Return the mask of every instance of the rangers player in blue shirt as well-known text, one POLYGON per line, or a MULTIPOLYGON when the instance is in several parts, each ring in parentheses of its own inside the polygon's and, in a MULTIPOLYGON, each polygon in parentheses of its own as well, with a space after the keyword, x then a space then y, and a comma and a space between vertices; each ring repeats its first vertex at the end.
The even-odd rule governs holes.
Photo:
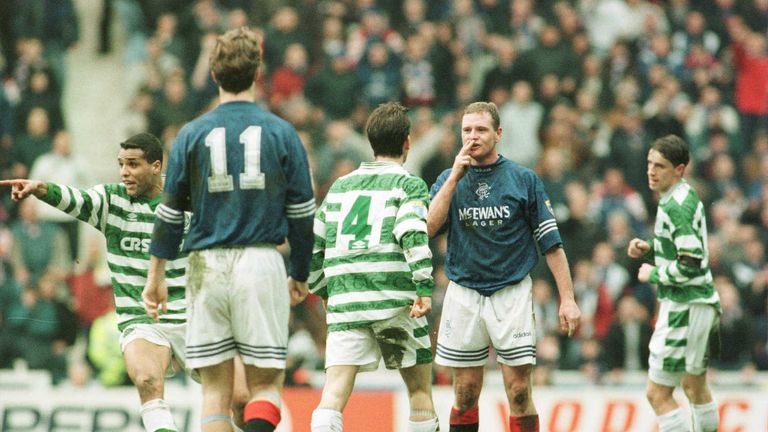
POLYGON ((496 145, 502 133, 497 107, 494 103, 478 102, 469 105, 463 113, 461 134, 463 145, 451 168, 440 175, 430 191, 431 201, 427 220, 430 237, 447 230, 448 246, 445 272, 450 281, 444 301, 437 343, 436 362, 453 369, 455 401, 450 418, 450 432, 478 431, 479 423, 478 401, 483 379, 483 367, 489 354, 489 345, 494 347, 503 375, 510 408, 510 431, 539 431, 539 420, 531 395, 531 373, 535 360, 535 336, 530 271, 537 262, 539 250, 543 253, 557 284, 561 301, 559 313, 562 330, 572 335, 579 322, 580 312, 575 302, 569 267, 551 206, 541 181, 534 172, 497 154, 496 145))
POLYGON ((229 430, 229 412, 235 355, 239 355, 244 364, 251 399, 244 409, 245 432, 273 431, 280 420, 280 395, 285 365, 290 305, 300 302, 307 294, 307 283, 313 243, 312 229, 315 205, 306 152, 295 130, 290 124, 255 105, 253 89, 261 57, 260 42, 253 31, 242 27, 220 36, 210 58, 212 76, 219 86, 219 106, 182 127, 171 150, 162 203, 158 207, 150 251, 152 259, 144 297, 147 309, 155 316, 165 307, 165 290, 162 270, 165 260, 174 258, 181 242, 184 209, 190 209, 193 214, 183 249, 190 252, 187 289, 188 315, 186 350, 189 367, 200 369, 203 389, 202 428, 204 432, 229 430), (291 246, 288 284, 282 256, 275 248, 287 238, 291 246))

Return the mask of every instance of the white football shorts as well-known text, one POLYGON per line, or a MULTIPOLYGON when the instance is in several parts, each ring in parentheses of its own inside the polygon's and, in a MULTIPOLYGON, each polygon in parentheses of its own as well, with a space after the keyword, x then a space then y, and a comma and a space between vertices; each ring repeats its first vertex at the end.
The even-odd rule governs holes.
POLYGON ((516 366, 536 363, 536 345, 532 295, 532 279, 528 276, 516 284, 508 286, 486 297, 475 290, 464 287, 450 281, 443 303, 441 320, 438 335, 435 362, 441 365, 451 367, 473 367, 485 365, 492 345, 496 352, 497 362, 511 366, 516 366))
MULTIPOLYGON (((169 348, 173 357, 181 368, 187 369, 187 374, 199 383, 199 376, 186 366, 185 351, 186 324, 160 323, 139 323, 128 326, 120 335, 120 346, 123 353, 128 344, 135 340, 145 340, 153 344, 169 348)), ((166 373, 167 377, 173 376, 175 371, 172 362, 166 373)))
POLYGON ((290 303, 285 266, 282 257, 273 244, 246 247, 218 248, 190 252, 189 259, 187 290, 188 316, 186 340, 187 367, 198 368, 216 365, 232 358, 239 354, 244 364, 262 368, 285 369, 290 303))
POLYGON ((684 374, 699 375, 705 373, 708 365, 710 342, 719 343, 719 340, 711 342, 709 337, 718 337, 712 332, 719 327, 719 316, 715 306, 708 304, 697 304, 679 303, 666 299, 661 299, 656 326, 649 345, 650 350, 649 363, 649 379, 655 383, 671 387, 675 387, 679 385, 684 374))
POLYGON ((375 371, 383 357, 386 369, 399 369, 408 368, 418 364, 432 363, 432 354, 428 323, 426 317, 414 318, 409 316, 410 308, 404 308, 403 312, 391 318, 375 322, 365 327, 329 332, 326 341, 326 360, 325 367, 344 365, 355 365, 360 366, 360 372, 375 371))

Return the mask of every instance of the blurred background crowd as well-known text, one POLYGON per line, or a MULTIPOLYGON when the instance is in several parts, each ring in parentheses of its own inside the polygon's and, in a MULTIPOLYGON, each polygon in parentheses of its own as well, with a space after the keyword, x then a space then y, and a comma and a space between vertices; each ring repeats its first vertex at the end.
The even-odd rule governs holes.
MULTIPOLYGON (((583 320, 577 336, 569 340, 558 333, 558 294, 544 263, 535 268, 533 290, 538 336, 536 383, 548 384, 555 370, 581 371, 586 381, 620 384, 626 372, 645 370, 655 310, 654 288, 635 279, 640 263, 628 259, 625 248, 632 237, 650 238, 657 200, 647 187, 645 155, 652 140, 672 132, 687 139, 693 154, 687 177, 697 188, 708 212, 710 263, 722 303, 722 355, 713 368, 740 372, 747 383, 757 371, 768 370, 768 77, 768 0, 104 0, 98 31, 97 55, 119 55, 122 83, 131 96, 120 130, 113 130, 114 142, 97 144, 116 149, 118 141, 145 130, 159 136, 169 149, 180 126, 216 103, 216 87, 208 73, 207 58, 218 33, 244 25, 258 29, 264 37, 264 61, 257 101, 296 126, 310 158, 319 203, 333 180, 373 157, 362 131, 368 113, 381 102, 397 99, 410 108, 412 146, 405 167, 431 185, 442 170, 450 167, 460 145, 459 128, 463 106, 479 99, 499 105, 503 132, 498 152, 540 174, 553 204, 571 269, 583 320)), ((0 191, 0 368, 49 369, 55 382, 123 384, 126 379, 118 344, 111 288, 102 243, 83 234, 85 227, 33 200, 15 204, 7 191, 0 191)), ((61 94, 70 79, 67 57, 77 45, 83 29, 74 0, 0 0, 0 178, 30 177, 87 188, 95 182, 87 152, 74 152, 61 94)), ((322 370, 325 332, 322 302, 312 296, 292 313, 288 382, 306 385, 310 371, 322 370)), ((432 322, 437 324, 446 283, 442 268, 445 238, 433 241, 436 289, 432 322)), ((448 384, 450 376, 437 368, 435 381, 448 384)))

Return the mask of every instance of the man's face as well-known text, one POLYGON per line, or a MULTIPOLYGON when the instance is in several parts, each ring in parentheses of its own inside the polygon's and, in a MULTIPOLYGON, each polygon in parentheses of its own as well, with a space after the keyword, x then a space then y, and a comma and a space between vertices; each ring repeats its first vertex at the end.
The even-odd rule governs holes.
POLYGON ((684 165, 679 165, 676 167, 659 152, 653 149, 649 151, 647 162, 647 172, 650 189, 662 194, 666 192, 681 179, 684 171, 684 165))
POLYGON ((160 162, 157 161, 151 164, 145 159, 143 150, 139 149, 121 149, 118 155, 118 161, 120 169, 121 182, 126 186, 127 192, 131 197, 147 197, 148 194, 160 180, 160 162))
POLYGON ((462 119, 462 127, 461 132, 463 145, 470 145, 469 156, 473 159, 480 165, 486 165, 495 161, 496 157, 496 152, 495 147, 501 135, 501 128, 494 129, 491 116, 488 112, 465 114, 462 119))

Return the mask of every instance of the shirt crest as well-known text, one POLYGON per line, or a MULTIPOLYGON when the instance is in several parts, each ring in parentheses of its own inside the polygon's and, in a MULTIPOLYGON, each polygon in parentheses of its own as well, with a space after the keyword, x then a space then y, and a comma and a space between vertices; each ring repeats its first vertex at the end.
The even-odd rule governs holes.
POLYGON ((491 187, 486 183, 482 182, 478 184, 478 187, 475 192, 479 199, 482 200, 490 196, 491 187))

